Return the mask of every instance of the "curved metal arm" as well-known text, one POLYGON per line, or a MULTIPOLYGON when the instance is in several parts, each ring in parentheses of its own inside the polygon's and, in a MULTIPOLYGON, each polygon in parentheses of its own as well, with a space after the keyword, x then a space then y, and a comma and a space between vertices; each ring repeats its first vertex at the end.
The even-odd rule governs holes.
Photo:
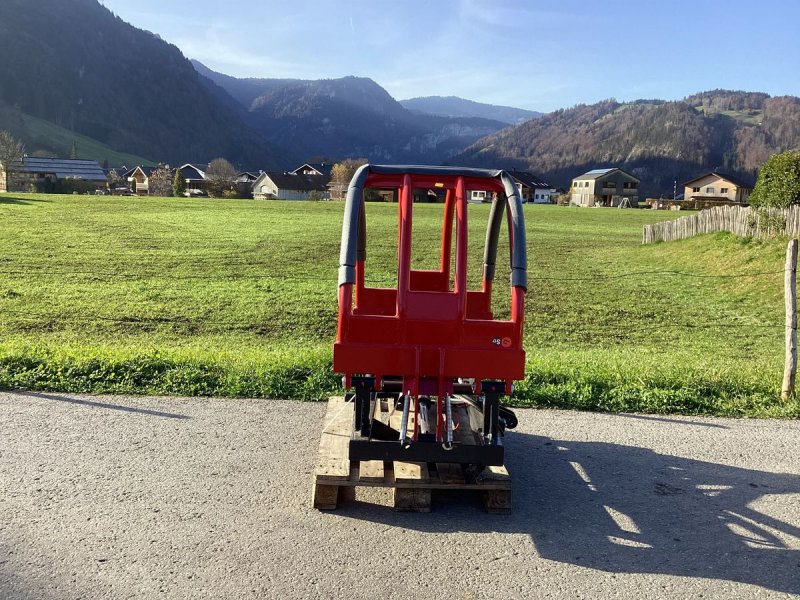
MULTIPOLYGON (((484 258, 484 280, 493 281, 494 277, 499 234, 506 206, 510 214, 509 231, 511 243, 511 286, 527 288, 527 272, 526 239, 521 201, 518 190, 511 176, 504 172, 481 171, 476 169, 468 171, 469 175, 488 177, 500 177, 505 190, 505 202, 498 196, 493 202, 487 231, 484 258)), ((363 189, 371 169, 373 168, 391 173, 413 170, 423 173, 440 173, 450 175, 457 174, 463 170, 451 168, 412 167, 376 167, 372 165, 363 165, 355 173, 347 192, 342 232, 338 285, 356 282, 356 263, 364 260, 366 256, 366 226, 364 208, 363 189)))
POLYGON ((526 237, 521 201, 517 187, 511 177, 503 171, 500 176, 505 189, 506 202, 497 196, 492 205, 487 230, 484 257, 484 279, 489 282, 494 280, 499 234, 506 206, 510 213, 509 231, 511 246, 511 285, 527 289, 527 270, 526 237))

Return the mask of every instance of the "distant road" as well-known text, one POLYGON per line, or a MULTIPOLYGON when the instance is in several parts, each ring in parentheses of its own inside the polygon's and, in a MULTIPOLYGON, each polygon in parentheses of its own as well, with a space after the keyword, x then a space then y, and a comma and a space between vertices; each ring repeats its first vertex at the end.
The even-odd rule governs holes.
POLYGON ((285 401, 106 397, 37 393, 0 393, 0 599, 126 598, 436 598, 469 599, 522 598, 788 598, 800 594, 800 422, 601 414, 555 411, 519 411, 520 427, 506 436, 508 467, 514 481, 513 515, 486 515, 472 495, 435 495, 431 514, 392 513, 385 490, 361 491, 338 511, 323 514, 310 508, 311 477, 325 406, 285 401))

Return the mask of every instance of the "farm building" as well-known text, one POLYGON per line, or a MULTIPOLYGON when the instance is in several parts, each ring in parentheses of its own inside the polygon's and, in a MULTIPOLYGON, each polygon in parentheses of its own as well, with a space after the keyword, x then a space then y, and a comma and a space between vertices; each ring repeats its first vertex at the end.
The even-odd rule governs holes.
MULTIPOLYGON (((106 186, 106 175, 97 161, 68 159, 31 157, 25 156, 20 163, 12 167, 10 176, 7 183, 8 191, 26 191, 32 189, 43 191, 48 191, 60 182, 79 180, 86 183, 87 187, 102 188, 106 186)), ((0 165, 0 191, 6 191, 6 176, 0 165)))
POLYGON ((684 202, 696 208, 702 208, 707 206, 731 204, 746 204, 752 189, 751 185, 733 176, 712 171, 695 178, 684 184, 684 202))
POLYGON ((291 172, 262 172, 253 184, 253 198, 258 199, 291 200, 327 199, 331 196, 327 187, 330 180, 328 176, 314 175, 307 175, 291 172))
POLYGON ((598 206, 615 207, 638 207, 640 179, 618 168, 608 168, 606 169, 595 169, 573 179, 571 185, 571 204, 590 207, 598 206))

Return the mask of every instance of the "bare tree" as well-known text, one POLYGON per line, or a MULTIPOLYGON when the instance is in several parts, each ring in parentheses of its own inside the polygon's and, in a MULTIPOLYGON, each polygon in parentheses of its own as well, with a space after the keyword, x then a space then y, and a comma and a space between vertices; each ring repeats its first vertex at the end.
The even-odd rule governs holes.
POLYGON ((148 187, 150 195, 159 196, 171 196, 173 192, 172 185, 172 173, 168 166, 160 165, 155 169, 154 169, 148 178, 148 187))
POLYGON ((231 163, 223 158, 216 158, 210 162, 206 174, 207 187, 209 194, 214 197, 222 197, 235 192, 233 192, 237 176, 237 172, 231 163))
POLYGON ((108 186, 112 191, 115 189, 124 185, 123 179, 120 173, 115 169, 113 168, 108 171, 107 180, 108 178, 108 186))
POLYGON ((331 199, 344 199, 350 182, 357 169, 368 162, 366 159, 347 159, 333 165, 331 172, 331 180, 328 186, 331 194, 331 199))
POLYGON ((0 191, 9 189, 10 175, 19 167, 24 156, 25 150, 24 145, 18 141, 7 131, 0 131, 0 191))

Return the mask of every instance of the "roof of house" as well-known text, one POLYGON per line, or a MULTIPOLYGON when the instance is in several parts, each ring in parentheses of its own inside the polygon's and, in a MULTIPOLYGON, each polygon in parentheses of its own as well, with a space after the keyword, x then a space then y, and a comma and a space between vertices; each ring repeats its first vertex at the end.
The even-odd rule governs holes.
POLYGON ((280 189, 303 191, 318 191, 322 192, 327 191, 327 185, 331 178, 327 176, 309 175, 304 175, 296 173, 278 172, 264 172, 258 178, 267 177, 280 189))
POLYGON ((257 179, 259 175, 251 172, 245 172, 247 171, 237 174, 237 179, 240 180, 244 181, 245 180, 249 181, 253 181, 257 179))
POLYGON ((529 172, 511 170, 506 172, 520 183, 530 188, 545 189, 551 189, 552 186, 538 177, 529 172))
POLYGON ((200 165, 188 163, 181 165, 178 169, 184 176, 185 180, 206 180, 205 171, 208 168, 207 165, 200 165), (191 175, 192 171, 196 176, 191 175), (189 171, 189 174, 186 172, 189 171))
POLYGON ((58 179, 73 178, 94 181, 106 181, 106 175, 98 162, 93 160, 85 160, 29 157, 25 156, 21 161, 21 165, 17 167, 17 172, 54 174, 58 179))
POLYGON ((123 178, 130 178, 136 170, 140 170, 145 176, 145 177, 149 177, 157 167, 151 166, 145 166, 139 165, 130 169, 123 174, 123 178))
POLYGON ((330 176, 332 169, 332 165, 327 163, 305 163, 296 169, 290 172, 295 173, 303 170, 312 169, 317 171, 323 175, 330 176))
POLYGON ((692 183, 693 183, 709 176, 715 176, 729 182, 738 187, 743 188, 752 189, 753 184, 744 180, 744 179, 725 173, 721 173, 718 171, 712 171, 703 174, 690 180, 683 184, 683 187, 690 187, 692 183))
POLYGON ((618 168, 606 168, 604 169, 597 169, 591 170, 579 176, 574 178, 574 180, 594 180, 616 171, 622 172, 624 174, 634 179, 638 182, 640 179, 623 170, 618 168))
POLYGON ((104 173, 109 174, 112 170, 117 172, 117 174, 121 175, 125 173, 129 170, 125 164, 120 166, 110 166, 106 168, 103 168, 104 173))

